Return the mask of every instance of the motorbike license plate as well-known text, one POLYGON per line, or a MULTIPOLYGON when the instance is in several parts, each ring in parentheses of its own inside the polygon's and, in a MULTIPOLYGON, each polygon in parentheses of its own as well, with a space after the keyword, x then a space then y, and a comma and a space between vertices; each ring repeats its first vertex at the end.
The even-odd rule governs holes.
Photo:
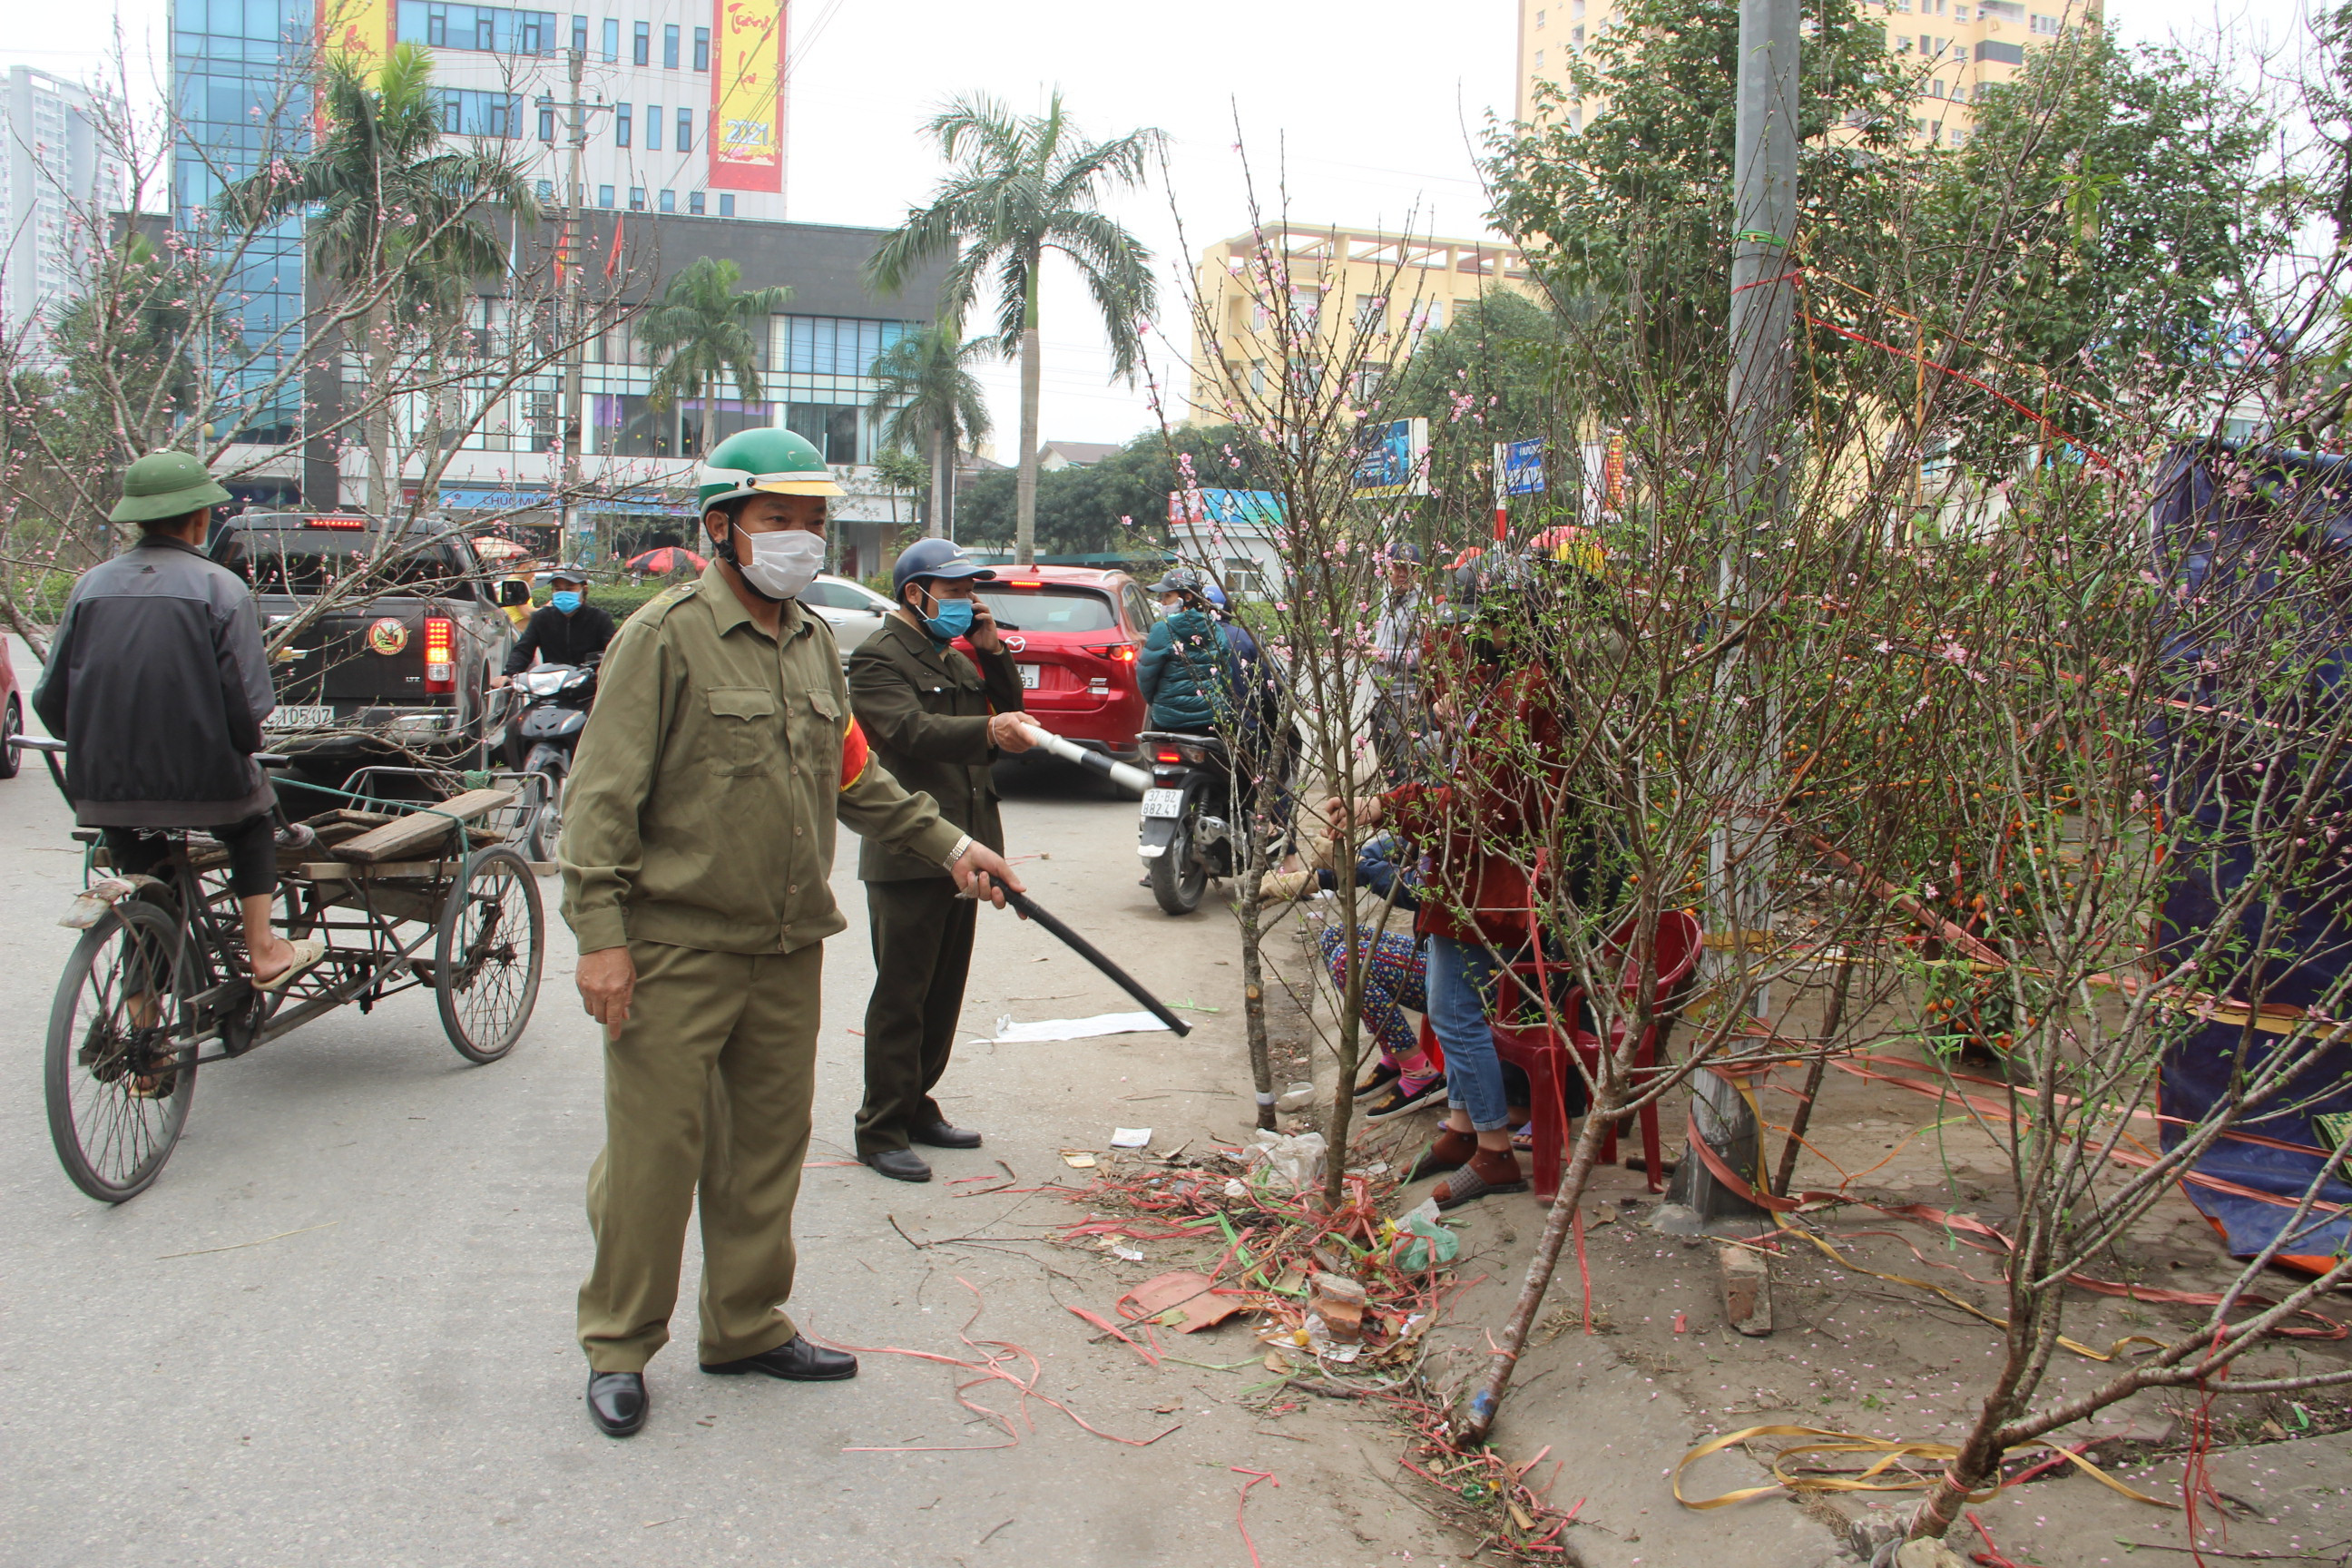
POLYGON ((264 721, 263 728, 268 731, 299 730, 326 727, 334 723, 335 714, 331 705, 278 706, 264 721))
POLYGON ((1142 797, 1140 811, 1144 817, 1175 818, 1181 816, 1183 793, 1181 789, 1168 788, 1152 788, 1146 790, 1142 797))
POLYGON ((1039 688, 1041 677, 1041 667, 1034 664, 1022 664, 1017 666, 1021 686, 1025 689, 1035 689, 1039 688))

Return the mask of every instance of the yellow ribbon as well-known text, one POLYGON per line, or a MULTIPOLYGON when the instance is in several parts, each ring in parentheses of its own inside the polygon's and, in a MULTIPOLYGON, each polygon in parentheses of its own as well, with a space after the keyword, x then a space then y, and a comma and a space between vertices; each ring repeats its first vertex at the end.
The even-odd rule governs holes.
MULTIPOLYGON (((1914 1458, 1948 1463, 1960 1452, 1956 1445, 1882 1439, 1852 1433, 1792 1425, 1763 1425, 1718 1436, 1690 1449, 1676 1465, 1671 1481, 1675 1501, 1693 1510, 1709 1510, 1786 1490, 1792 1493, 1843 1491, 1888 1492, 1926 1489, 1940 1478, 1910 1476, 1899 1481, 1877 1482, 1874 1479, 1904 1459, 1914 1458), (1771 1484, 1738 1489, 1712 1498, 1694 1500, 1684 1496, 1681 1484, 1684 1470, 1696 1460, 1757 1437, 1776 1436, 1809 1437, 1823 1440, 1795 1444, 1776 1453, 1769 1467, 1775 1479, 1771 1484), (1787 1460, 1797 1454, 1878 1454, 1880 1458, 1857 1474, 1811 1475, 1785 1468, 1787 1460)), ((2179 1507, 2128 1487, 2084 1457, 2046 1439, 2036 1438, 2007 1452, 2046 1447, 2116 1491, 2138 1502, 2167 1509, 2179 1507)), ((1969 1496, 1969 1502, 1984 1501, 1998 1493, 2003 1483, 1999 1483, 1969 1496)))

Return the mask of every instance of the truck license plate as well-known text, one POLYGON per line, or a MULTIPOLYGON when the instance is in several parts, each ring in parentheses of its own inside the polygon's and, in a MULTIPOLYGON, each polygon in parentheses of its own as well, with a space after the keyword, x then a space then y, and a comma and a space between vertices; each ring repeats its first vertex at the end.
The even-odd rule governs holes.
POLYGON ((268 731, 299 730, 326 727, 334 723, 335 715, 331 705, 278 706, 264 721, 263 728, 268 731))
POLYGON ((1183 793, 1181 789, 1168 788, 1147 789, 1142 797, 1140 811, 1144 817, 1175 818, 1181 816, 1183 793))
POLYGON ((1034 664, 1022 664, 1017 666, 1022 687, 1025 689, 1035 689, 1040 687, 1041 667, 1034 664))

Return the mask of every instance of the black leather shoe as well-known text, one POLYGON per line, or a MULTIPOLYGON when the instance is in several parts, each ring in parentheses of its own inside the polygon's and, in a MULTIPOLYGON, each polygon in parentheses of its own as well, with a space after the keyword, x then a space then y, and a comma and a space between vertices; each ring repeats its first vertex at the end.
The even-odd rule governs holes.
POLYGON ((909 1183, 927 1183, 932 1178, 932 1170, 924 1160, 908 1150, 884 1150, 861 1156, 863 1162, 885 1176, 909 1183))
POLYGON ((797 1333, 789 1341, 760 1354, 723 1363, 702 1363, 703 1373, 719 1375, 737 1375, 755 1373, 790 1381, 835 1381, 855 1377, 859 1368, 855 1355, 817 1346, 797 1333))
POLYGON ((591 1373, 586 1392, 586 1405, 593 1423, 605 1436, 617 1438, 630 1436, 643 1426, 649 1405, 644 1377, 638 1373, 591 1373))
POLYGON ((982 1144, 982 1136, 979 1132, 956 1127, 942 1120, 928 1124, 911 1128, 908 1134, 912 1142, 932 1147, 954 1149, 975 1149, 982 1144))

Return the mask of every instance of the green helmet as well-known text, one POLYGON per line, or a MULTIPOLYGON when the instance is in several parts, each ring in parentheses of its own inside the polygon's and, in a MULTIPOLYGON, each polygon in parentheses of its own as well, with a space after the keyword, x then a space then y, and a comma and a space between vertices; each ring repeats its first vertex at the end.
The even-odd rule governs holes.
POLYGON ((761 493, 827 497, 847 493, 833 479, 824 458, 812 443, 797 434, 779 426, 747 429, 723 439, 709 453, 698 471, 698 511, 708 511, 713 504, 761 493))

